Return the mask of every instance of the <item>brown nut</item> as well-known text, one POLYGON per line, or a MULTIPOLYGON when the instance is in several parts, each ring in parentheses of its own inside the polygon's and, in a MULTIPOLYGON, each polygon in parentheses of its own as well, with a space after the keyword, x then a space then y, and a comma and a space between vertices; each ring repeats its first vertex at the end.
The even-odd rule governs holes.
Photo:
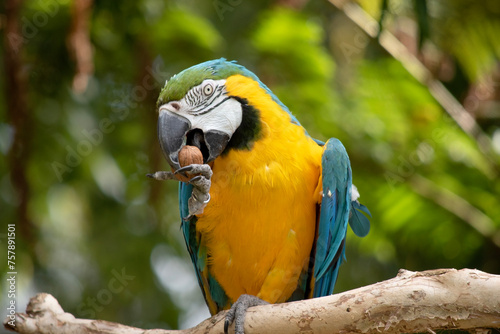
MULTIPOLYGON (((203 164, 203 156, 201 151, 195 146, 185 145, 180 151, 178 155, 179 163, 181 168, 193 164, 203 164)), ((189 182, 190 179, 196 175, 191 175, 190 177, 186 177, 180 174, 176 174, 176 178, 180 181, 185 182, 189 182)))
POLYGON ((180 151, 178 155, 179 161, 180 166, 183 167, 193 164, 203 164, 203 157, 202 153, 199 148, 195 146, 185 145, 180 151))

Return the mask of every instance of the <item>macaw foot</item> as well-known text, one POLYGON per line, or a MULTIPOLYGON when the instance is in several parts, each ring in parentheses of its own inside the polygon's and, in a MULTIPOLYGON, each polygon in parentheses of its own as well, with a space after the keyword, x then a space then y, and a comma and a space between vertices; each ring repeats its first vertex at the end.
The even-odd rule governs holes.
POLYGON ((191 179, 187 182, 194 186, 193 187, 192 194, 188 201, 189 217, 203 213, 204 209, 210 200, 210 194, 209 194, 211 183, 212 171, 209 165, 205 164, 192 164, 181 168, 176 171, 175 174, 180 174, 191 179))
POLYGON ((157 180, 178 180, 173 172, 165 171, 156 171, 158 172, 146 174, 147 177, 157 180))
POLYGON ((252 295, 242 294, 238 299, 230 308, 226 315, 224 326, 224 330, 225 334, 228 334, 228 328, 234 321, 235 325, 235 334, 244 334, 244 321, 246 312, 248 308, 255 306, 268 304, 269 303, 259 298, 252 295))
POLYGON ((188 201, 189 216, 185 218, 188 219, 195 215, 201 214, 210 200, 210 195, 209 193, 211 185, 212 170, 208 164, 192 164, 181 168, 174 172, 164 171, 159 171, 151 174, 147 174, 148 177, 158 180, 179 180, 176 175, 181 175, 188 179, 187 183, 193 185, 192 194, 188 201))

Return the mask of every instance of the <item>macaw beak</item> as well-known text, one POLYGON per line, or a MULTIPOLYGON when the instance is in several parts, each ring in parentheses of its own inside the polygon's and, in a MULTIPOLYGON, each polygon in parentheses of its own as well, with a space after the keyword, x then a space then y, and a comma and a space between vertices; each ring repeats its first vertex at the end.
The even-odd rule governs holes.
POLYGON ((188 145, 192 145, 199 148, 203 155, 203 162, 206 164, 216 159, 224 150, 230 139, 228 134, 215 130, 204 131, 199 128, 193 127, 189 120, 179 115, 166 110, 160 110, 158 122, 158 135, 161 148, 169 165, 175 170, 180 169, 179 159, 178 155, 183 146, 188 145))

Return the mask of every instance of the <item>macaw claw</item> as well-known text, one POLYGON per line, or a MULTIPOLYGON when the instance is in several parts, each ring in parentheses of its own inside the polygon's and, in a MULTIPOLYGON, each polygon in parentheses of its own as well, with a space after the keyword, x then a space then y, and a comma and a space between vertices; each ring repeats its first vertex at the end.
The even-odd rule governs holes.
POLYGON ((158 171, 154 173, 149 173, 145 175, 148 177, 157 180, 172 180, 176 179, 175 174, 171 172, 167 171, 158 171))
POLYGON ((200 174, 209 180, 212 176, 212 170, 208 164, 193 164, 180 168, 173 173, 177 174, 181 174, 185 176, 190 175, 200 174))
POLYGON ((193 186, 192 194, 188 201, 189 216, 188 219, 195 215, 202 214, 206 206, 210 200, 210 191, 211 183, 212 171, 209 165, 205 164, 194 164, 178 169, 175 173, 181 173, 191 175, 196 175, 187 182, 193 186))
POLYGON ((147 177, 159 180, 179 180, 176 175, 182 175, 189 181, 185 181, 193 186, 192 194, 188 201, 189 216, 185 218, 188 219, 195 215, 201 214, 210 200, 210 195, 209 193, 211 185, 212 169, 208 164, 193 164, 178 169, 174 172, 164 171, 159 171, 151 174, 147 174, 147 177), (193 177, 189 179, 190 176, 194 176, 193 177))
POLYGON ((224 327, 224 333, 228 334, 228 330, 230 325, 234 322, 235 324, 235 334, 244 334, 244 322, 247 309, 254 306, 269 304, 269 303, 253 295, 243 294, 238 299, 231 307, 227 313, 225 318, 224 327))

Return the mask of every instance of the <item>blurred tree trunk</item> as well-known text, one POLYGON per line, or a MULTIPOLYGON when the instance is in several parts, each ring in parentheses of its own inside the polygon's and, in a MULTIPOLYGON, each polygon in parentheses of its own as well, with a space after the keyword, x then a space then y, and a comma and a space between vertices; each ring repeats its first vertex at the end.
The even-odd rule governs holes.
POLYGON ((17 222, 21 234, 30 245, 33 240, 33 225, 28 214, 28 205, 30 198, 30 187, 27 174, 27 169, 31 148, 31 141, 34 129, 32 117, 28 110, 27 97, 27 71, 23 68, 22 55, 23 44, 27 41, 21 30, 19 18, 23 2, 22 0, 6 0, 5 6, 6 12, 4 43, 4 61, 6 97, 7 103, 7 115, 8 121, 13 127, 14 135, 8 156, 11 182, 16 195, 17 207, 17 222))
MULTIPOLYGON (((498 296, 500 289, 500 276, 488 274, 477 270, 440 269, 422 272, 413 272, 402 270, 395 278, 368 286, 330 296, 290 303, 261 306, 249 309, 246 315, 245 326, 246 333, 374 333, 428 332, 433 333, 437 330, 454 329, 477 331, 481 329, 500 328, 500 300, 498 296)), ((8 316, 4 323, 6 328, 22 333, 105 333, 109 334, 120 333, 131 334, 148 333, 152 334, 223 333, 225 311, 221 312, 193 328, 184 330, 145 330, 100 320, 75 319, 73 315, 65 313, 55 298, 47 294, 39 294, 30 301, 25 314, 17 314, 12 320, 8 316)))
POLYGON ((92 45, 89 34, 93 0, 74 0, 72 6, 72 26, 68 38, 68 43, 70 54, 71 54, 76 65, 76 69, 73 81, 73 90, 77 93, 83 93, 86 89, 90 78, 94 70, 92 45))

